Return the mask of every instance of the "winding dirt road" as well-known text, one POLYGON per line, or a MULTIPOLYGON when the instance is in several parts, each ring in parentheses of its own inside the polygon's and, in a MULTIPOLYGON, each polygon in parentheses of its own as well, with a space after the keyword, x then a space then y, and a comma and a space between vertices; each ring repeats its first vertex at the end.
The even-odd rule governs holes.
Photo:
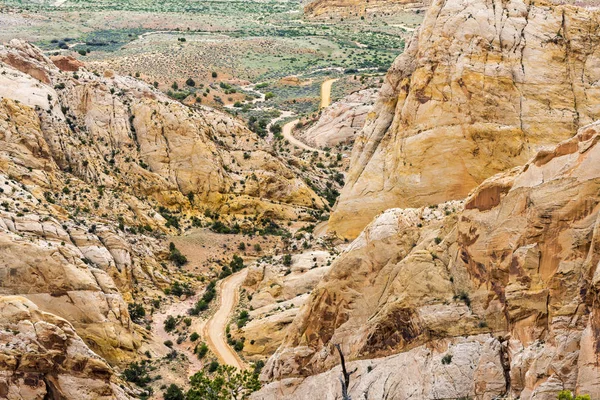
MULTIPOLYGON (((290 144, 308 151, 313 151, 322 152, 322 150, 312 147, 306 144, 293 136, 292 132, 294 127, 300 121, 297 119, 286 123, 282 128, 282 134, 286 140, 288 140, 290 144)), ((331 91, 333 83, 340 79, 335 78, 331 78, 324 81, 321 86, 321 100, 320 107, 324 108, 329 106, 331 102, 331 91)))
MULTIPOLYGON (((244 269, 222 280, 218 289, 218 296, 219 306, 215 313, 206 323, 202 328, 203 335, 209 347, 222 363, 234 366, 239 369, 244 369, 246 366, 237 353, 231 348, 227 342, 225 333, 226 327, 239 300, 239 289, 246 277, 248 269, 244 269)), ((306 150, 322 152, 321 150, 309 146, 296 138, 292 134, 293 127, 299 122, 299 118, 284 125, 282 129, 282 135, 293 145, 306 150)), ((332 84, 339 79, 328 79, 323 82, 321 86, 321 108, 329 106, 331 101, 331 92, 332 84)))
POLYGON ((331 91, 333 83, 340 79, 333 78, 332 79, 328 79, 323 82, 321 86, 321 103, 320 108, 324 108, 328 107, 331 103, 331 91))
POLYGON ((230 365, 240 369, 245 369, 246 366, 239 356, 229 345, 226 340, 225 331, 231 314, 234 310, 239 300, 239 288, 245 279, 247 274, 247 267, 221 281, 218 291, 218 295, 219 307, 213 315, 203 327, 203 335, 206 340, 209 347, 217 356, 222 363, 230 365))
POLYGON ((313 151, 321 152, 321 150, 311 147, 306 144, 293 136, 292 132, 295 125, 299 122, 299 118, 295 120, 291 121, 284 125, 282 129, 282 134, 285 139, 289 141, 289 143, 295 146, 312 152, 313 151))

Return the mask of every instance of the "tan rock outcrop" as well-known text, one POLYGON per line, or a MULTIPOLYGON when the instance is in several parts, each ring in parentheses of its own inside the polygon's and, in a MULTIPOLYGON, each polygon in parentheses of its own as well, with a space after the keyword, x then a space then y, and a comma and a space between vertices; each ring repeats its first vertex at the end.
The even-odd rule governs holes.
POLYGON ((357 135, 361 132, 368 114, 371 110, 377 96, 377 91, 372 89, 366 89, 349 95, 341 99, 325 109, 316 124, 298 135, 307 143, 312 146, 321 147, 334 147, 340 144, 352 144, 357 135))
POLYGON ((322 208, 324 203, 302 180, 297 178, 280 160, 267 151, 268 146, 238 121, 224 114, 208 108, 192 109, 170 99, 150 86, 131 78, 118 76, 100 77, 83 69, 75 75, 61 72, 34 47, 19 41, 13 41, 0 49, 1 60, 5 61, 1 95, 6 101, 17 100, 24 106, 37 108, 37 112, 18 122, 38 126, 44 141, 30 144, 44 147, 45 157, 62 169, 69 169, 76 176, 88 183, 121 190, 138 197, 149 197, 164 205, 189 208, 194 206, 225 207, 242 215, 258 212, 260 202, 272 204, 271 211, 282 218, 294 216, 296 206, 322 208), (53 86, 44 85, 28 76, 33 67, 21 68, 21 64, 32 65, 47 75, 53 86), (248 201, 248 195, 260 201, 248 201), (253 181, 258 183, 254 186, 244 184, 253 181))
POLYGON ((579 128, 600 118, 600 98, 597 82, 600 78, 600 52, 599 47, 600 13, 573 6, 555 5, 542 1, 527 2, 519 0, 509 2, 454 0, 433 2, 422 25, 402 55, 397 58, 387 76, 374 109, 355 144, 347 182, 329 223, 329 230, 343 237, 354 238, 379 212, 392 207, 417 207, 463 198, 475 187, 494 174, 524 163, 544 146, 555 144, 574 135, 579 128))
POLYGON ((50 59, 61 71, 74 72, 85 66, 85 64, 73 57, 69 56, 64 56, 61 55, 57 56, 51 56, 50 59))
MULTIPOLYGON (((420 346, 406 352, 383 358, 353 361, 347 364, 348 371, 356 371, 351 376, 349 392, 352 398, 369 400, 392 399, 453 399, 464 398, 463 393, 468 392, 476 393, 475 398, 490 400, 503 393, 505 389, 505 381, 502 357, 506 344, 501 343, 491 335, 484 334, 466 338, 459 337, 442 340, 434 346, 420 346), (448 363, 441 361, 450 356, 452 360, 448 363)), ((324 373, 303 378, 289 378, 268 384, 251 397, 255 400, 269 400, 274 399, 299 400, 309 398, 314 399, 333 400, 341 398, 341 387, 339 383, 341 368, 337 367, 324 373)))
POLYGON ((248 274, 244 283, 244 288, 252 297, 248 304, 250 321, 240 329, 234 332, 235 337, 243 337, 247 338, 243 351, 244 356, 250 360, 263 359, 272 355, 283 341, 286 329, 292 322, 301 307, 308 298, 311 291, 329 270, 332 256, 329 252, 321 250, 315 250, 293 255, 289 266, 283 265, 281 256, 269 261, 262 261, 248 267, 248 274))
POLYGON ((431 2, 428 0, 312 0, 307 3, 304 8, 305 15, 312 17, 323 17, 335 15, 345 16, 362 15, 369 13, 375 13, 380 12, 388 14, 409 9, 422 9, 431 2))
MULTIPOLYGON (((324 206, 322 199, 286 166, 256 135, 230 116, 207 108, 193 109, 171 99, 141 81, 115 75, 99 76, 80 67, 76 74, 62 71, 36 47, 16 40, 0 47, 0 299, 18 295, 33 303, 40 311, 68 321, 88 353, 95 353, 113 365, 123 366, 137 357, 143 343, 151 340, 147 331, 131 321, 126 301, 149 302, 171 284, 173 279, 188 280, 169 260, 163 233, 176 231, 180 219, 182 229, 191 225, 191 217, 204 218, 205 209, 216 211, 226 220, 238 215, 258 221, 262 218, 274 224, 277 219, 298 219, 324 206)), ((23 393, 25 398, 121 398, 106 379, 97 380, 81 375, 77 365, 68 364, 50 380, 37 380, 30 397, 26 387, 31 380, 12 373, 0 375, 0 397, 18 398, 15 393, 23 393)), ((31 366, 27 371, 41 378, 44 366, 31 366)))
MULTIPOLYGON (((541 151, 526 165, 491 178, 475 189, 465 201, 463 211, 457 202, 416 209, 391 209, 377 217, 334 263, 329 273, 317 287, 290 327, 284 343, 268 363, 263 378, 276 380, 313 375, 330 369, 339 362, 333 344, 340 343, 348 359, 388 358, 370 361, 386 365, 394 353, 424 363, 415 354, 426 349, 443 348, 450 338, 461 336, 470 341, 484 334, 491 334, 502 342, 495 359, 501 360, 503 372, 490 381, 488 374, 473 374, 472 367, 464 368, 459 365, 450 375, 455 379, 464 375, 473 385, 455 385, 459 390, 448 398, 466 397, 483 398, 504 395, 528 399, 555 399, 560 390, 573 390, 595 398, 600 396, 598 316, 598 258, 597 239, 600 204, 600 123, 581 128, 577 135, 549 150, 541 151)), ((410 385, 428 393, 430 378, 441 365, 432 362, 410 385)), ((358 399, 368 391, 361 377, 353 390, 358 399)), ((397 387, 387 389, 392 397, 404 393, 397 387)), ((306 382, 322 382, 323 377, 312 377, 306 382)), ((452 365, 455 356, 453 352, 444 365, 452 365)))
POLYGON ((27 400, 57 398, 73 400, 95 399, 112 400, 123 400, 133 398, 121 388, 112 368, 102 359, 89 349, 66 320, 40 310, 30 301, 22 297, 14 296, 0 296, 0 397, 9 400, 27 400))

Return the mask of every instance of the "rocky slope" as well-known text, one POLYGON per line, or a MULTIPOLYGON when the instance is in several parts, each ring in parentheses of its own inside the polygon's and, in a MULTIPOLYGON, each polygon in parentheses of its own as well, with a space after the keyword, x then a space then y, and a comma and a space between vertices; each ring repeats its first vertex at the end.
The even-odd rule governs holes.
MULTIPOLYGON (((300 308, 307 300, 311 291, 329 270, 331 263, 335 256, 333 252, 322 249, 308 251, 291 256, 289 265, 284 264, 283 255, 260 260, 255 264, 249 267, 249 271, 243 286, 248 296, 247 306, 249 313, 249 322, 234 333, 234 337, 247 339, 243 352, 246 359, 254 361, 267 358, 275 352, 284 339, 286 329, 296 316, 300 308)), ((304 240, 309 241, 307 236, 304 240)))
POLYGON ((46 322, 67 342, 49 345, 52 351, 67 351, 66 358, 58 358, 21 367, 13 351, 0 381, 0 397, 17 398, 32 389, 31 398, 55 397, 74 398, 123 398, 122 392, 111 386, 114 376, 110 365, 121 366, 137 358, 142 345, 153 340, 149 331, 131 321, 127 302, 151 302, 176 280, 190 280, 186 273, 169 260, 165 233, 174 233, 198 223, 205 226, 219 219, 226 225, 236 220, 243 230, 271 226, 279 220, 304 219, 323 206, 323 201, 254 135, 237 120, 208 108, 193 109, 174 101, 140 81, 107 73, 102 77, 69 59, 50 60, 30 44, 15 40, 0 47, 0 301, 11 303, 6 318, 20 346, 31 347, 24 340, 34 340, 26 326, 46 322), (79 360, 81 350, 105 366, 86 370, 85 360, 79 360), (13 307, 37 310, 31 315, 12 311, 13 307))
POLYGON ((314 291, 289 329, 284 344, 270 360, 263 375, 265 379, 285 379, 267 386, 256 398, 269 398, 276 391, 285 390, 296 393, 330 384, 331 390, 318 398, 334 398, 336 370, 302 380, 294 378, 322 373, 339 363, 333 345, 339 343, 349 359, 366 359, 356 363, 360 371, 354 378, 351 391, 358 398, 402 397, 402 393, 418 398, 451 398, 468 397, 486 399, 507 395, 530 399, 555 399, 558 391, 565 389, 600 397, 598 306, 598 230, 600 195, 600 123, 581 128, 578 135, 546 151, 541 151, 526 165, 488 179, 474 190, 464 203, 450 203, 418 209, 391 209, 377 217, 333 264, 330 272, 314 291), (397 370, 408 371, 392 378, 397 370))
POLYGON ((18 296, 1 296, 0 301, 0 397, 8 400, 19 399, 38 400, 45 399, 89 399, 122 400, 133 398, 122 389, 113 374, 111 367, 102 359, 90 350, 67 321, 54 315, 40 311, 32 302, 18 296))
POLYGON ((543 1, 526 2, 521 0, 512 2, 449 0, 434 2, 428 11, 425 20, 404 53, 396 59, 386 78, 376 105, 355 145, 347 182, 329 224, 330 231, 344 237, 354 238, 379 212, 392 207, 419 207, 465 197, 474 187, 496 173, 524 163, 544 146, 555 144, 574 135, 579 128, 600 118, 600 99, 596 82, 600 79, 598 36, 600 25, 598 12, 567 5, 556 6, 543 1))
POLYGON ((2 78, 2 97, 19 101, 23 105, 36 108, 49 157, 60 169, 69 171, 84 181, 133 194, 144 201, 148 198, 163 205, 184 208, 208 206, 214 209, 226 208, 225 213, 253 213, 268 210, 277 217, 289 217, 297 207, 322 207, 320 199, 279 160, 268 152, 268 147, 239 122, 226 115, 207 108, 192 109, 172 100, 140 81, 107 73, 105 78, 84 70, 68 73, 62 72, 36 49, 17 40, 0 49, 0 59, 5 62, 2 78))

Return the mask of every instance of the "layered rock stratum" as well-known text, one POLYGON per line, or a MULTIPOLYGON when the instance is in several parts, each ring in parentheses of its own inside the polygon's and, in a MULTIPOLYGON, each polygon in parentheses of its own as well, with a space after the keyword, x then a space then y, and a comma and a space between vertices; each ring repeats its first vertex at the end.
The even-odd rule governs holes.
POLYGON ((77 334, 73 326, 67 321, 52 314, 43 312, 32 302, 22 297, 14 296, 1 296, 0 304, 0 397, 4 399, 25 399, 30 400, 55 399, 124 400, 134 398, 121 388, 118 381, 114 378, 112 368, 88 347, 77 334))
POLYGON ((339 16, 358 16, 373 13, 380 13, 391 14, 396 12, 414 9, 419 10, 424 8, 432 1, 428 0, 332 0, 311 0, 304 7, 305 15, 315 18, 322 17, 326 17, 334 15, 339 16))
POLYGON ((339 237, 358 237, 344 250, 298 312, 277 352, 270 359, 261 376, 267 384, 254 399, 300 399, 312 392, 317 400, 341 397, 339 356, 334 345, 340 345, 352 372, 349 391, 352 398, 370 399, 393 398, 479 399, 512 398, 552 400, 563 389, 600 398, 598 306, 598 225, 600 197, 600 133, 598 100, 597 39, 599 13, 578 7, 544 2, 494 2, 450 0, 433 2, 421 29, 388 74, 380 96, 360 136, 356 140, 347 183, 328 225, 339 237))
POLYGON ((556 5, 542 1, 452 1, 434 1, 429 9, 422 25, 402 55, 397 58, 387 75, 378 100, 354 146, 350 172, 329 224, 330 231, 346 238, 354 238, 380 212, 393 207, 420 207, 464 198, 475 187, 494 174, 524 163, 544 146, 552 145, 573 136, 578 129, 600 118, 600 99, 597 82, 600 78, 599 21, 599 12, 568 5, 556 5))

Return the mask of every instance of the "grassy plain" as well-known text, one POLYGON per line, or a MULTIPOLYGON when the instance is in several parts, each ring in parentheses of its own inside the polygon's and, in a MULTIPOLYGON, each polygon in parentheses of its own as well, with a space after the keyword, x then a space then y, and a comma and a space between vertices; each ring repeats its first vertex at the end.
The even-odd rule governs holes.
POLYGON ((0 42, 17 37, 32 41, 51 54, 71 54, 85 61, 91 69, 100 71, 108 69, 138 77, 189 103, 200 103, 218 107, 249 99, 239 88, 251 83, 265 82, 269 85, 260 89, 263 93, 272 92, 275 96, 268 105, 304 115, 318 110, 319 84, 328 77, 334 75, 346 78, 334 85, 333 100, 359 88, 365 81, 355 80, 354 75, 381 74, 387 70, 396 56, 401 53, 412 29, 420 23, 422 15, 415 11, 385 15, 368 15, 364 20, 358 17, 311 20, 304 17, 299 2, 291 0, 231 0, 211 1, 189 0, 55 0, 49 1, 5 0, 0 17, 0 42), (282 84, 281 78, 297 75, 303 83, 295 85, 282 84), (185 82, 190 78, 197 84, 190 88, 185 82), (223 89, 221 81, 237 89, 223 89))

